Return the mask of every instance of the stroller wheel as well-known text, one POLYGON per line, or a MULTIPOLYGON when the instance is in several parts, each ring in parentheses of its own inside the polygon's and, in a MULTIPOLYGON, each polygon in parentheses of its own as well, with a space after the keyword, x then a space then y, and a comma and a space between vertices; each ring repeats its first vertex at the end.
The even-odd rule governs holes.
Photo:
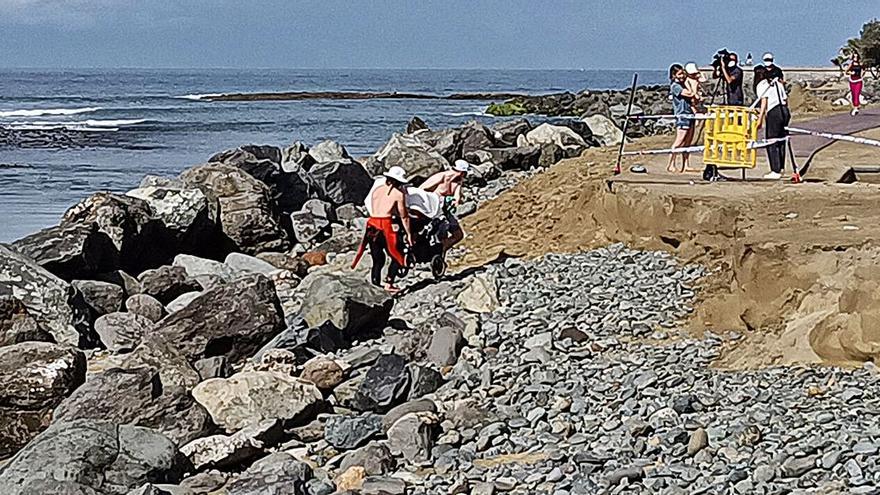
POLYGON ((435 279, 440 279, 445 273, 447 268, 447 264, 443 255, 435 255, 431 260, 431 270, 433 275, 435 279))

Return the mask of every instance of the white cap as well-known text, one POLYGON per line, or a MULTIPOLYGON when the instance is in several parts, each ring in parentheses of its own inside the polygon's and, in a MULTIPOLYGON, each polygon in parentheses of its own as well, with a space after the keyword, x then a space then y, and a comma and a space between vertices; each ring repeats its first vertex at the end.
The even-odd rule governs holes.
POLYGON ((690 75, 695 75, 700 73, 699 69, 696 64, 697 63, 691 62, 690 62, 685 65, 685 72, 690 75))
POLYGON ((469 172, 471 164, 464 160, 460 159, 455 161, 453 166, 453 170, 465 173, 469 172))
POLYGON ((409 180, 406 176, 405 170, 401 167, 397 166, 393 166, 387 171, 383 175, 387 178, 391 179, 401 184, 405 184, 409 182, 409 180))
POLYGON ((762 56, 762 60, 766 62, 773 62, 774 60, 774 56, 771 52, 767 52, 762 56))

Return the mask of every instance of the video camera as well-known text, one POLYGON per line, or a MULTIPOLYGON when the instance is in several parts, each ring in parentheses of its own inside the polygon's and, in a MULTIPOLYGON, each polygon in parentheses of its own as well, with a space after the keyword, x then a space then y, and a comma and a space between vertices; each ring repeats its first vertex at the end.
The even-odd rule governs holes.
POLYGON ((715 53, 711 65, 713 68, 713 73, 716 78, 721 76, 721 70, 722 66, 727 66, 731 59, 731 54, 726 48, 722 48, 715 53))

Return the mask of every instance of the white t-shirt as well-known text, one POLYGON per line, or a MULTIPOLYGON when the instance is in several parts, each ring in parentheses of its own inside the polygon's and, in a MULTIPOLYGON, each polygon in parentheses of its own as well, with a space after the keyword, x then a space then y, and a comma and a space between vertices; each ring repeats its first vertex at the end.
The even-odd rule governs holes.
POLYGON ((759 100, 766 97, 768 101, 767 111, 769 111, 781 104, 787 105, 787 94, 785 90, 784 85, 776 81, 771 82, 763 79, 756 87, 756 93, 759 100))

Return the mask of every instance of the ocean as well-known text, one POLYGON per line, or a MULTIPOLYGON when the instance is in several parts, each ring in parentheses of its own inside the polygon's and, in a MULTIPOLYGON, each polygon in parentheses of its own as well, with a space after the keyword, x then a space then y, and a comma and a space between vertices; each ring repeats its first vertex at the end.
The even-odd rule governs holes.
MULTIPOLYGON (((419 116, 432 128, 453 127, 475 118, 490 126, 496 119, 483 113, 486 101, 420 100, 413 99, 214 102, 203 100, 204 95, 228 93, 300 91, 410 92, 439 95, 479 92, 504 92, 537 94, 588 89, 622 89, 631 84, 632 71, 594 70, 250 70, 60 69, 56 70, 4 69, 0 71, 0 127, 23 129, 77 129, 100 137, 84 148, 0 148, 0 213, 0 242, 8 242, 56 223, 66 209, 91 193, 102 190, 124 192, 137 186, 144 174, 173 176, 193 165, 203 163, 216 152, 244 144, 270 144, 284 147, 298 140, 311 145, 328 138, 339 142, 355 157, 374 153, 395 132, 400 132, 412 116, 419 116)), ((664 84, 664 71, 640 71, 640 84, 664 84)))

